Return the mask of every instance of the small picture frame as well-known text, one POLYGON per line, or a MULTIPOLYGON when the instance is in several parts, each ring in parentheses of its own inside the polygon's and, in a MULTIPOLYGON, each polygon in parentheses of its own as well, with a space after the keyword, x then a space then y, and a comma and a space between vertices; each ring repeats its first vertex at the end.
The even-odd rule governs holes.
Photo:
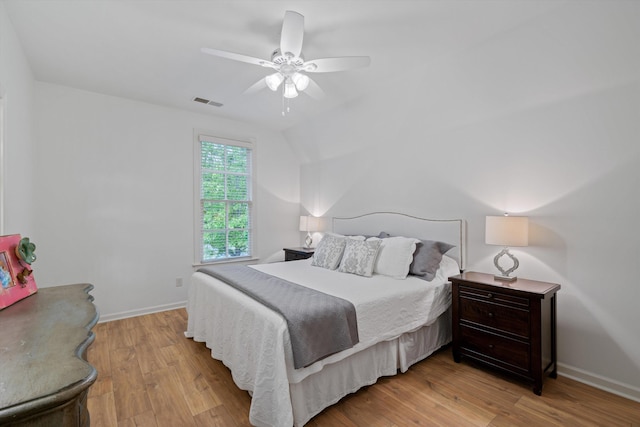
POLYGON ((3 290, 8 289, 15 286, 14 276, 7 252, 3 250, 0 254, 0 284, 3 290))
POLYGON ((19 257, 17 249, 22 237, 18 234, 12 235, 0 236, 0 310, 5 308, 37 292, 37 287, 32 273, 32 269, 30 265, 19 257))

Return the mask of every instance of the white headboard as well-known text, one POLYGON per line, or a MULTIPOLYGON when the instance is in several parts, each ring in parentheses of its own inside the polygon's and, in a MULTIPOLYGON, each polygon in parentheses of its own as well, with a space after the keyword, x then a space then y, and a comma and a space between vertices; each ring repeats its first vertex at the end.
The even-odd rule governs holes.
POLYGON ((462 271, 466 269, 466 222, 462 219, 428 219, 395 212, 375 212, 353 217, 332 217, 332 229, 334 233, 349 235, 355 234, 376 236, 381 232, 386 232, 393 236, 415 237, 424 240, 433 240, 445 242, 457 246, 446 253, 452 258, 456 259, 462 271))

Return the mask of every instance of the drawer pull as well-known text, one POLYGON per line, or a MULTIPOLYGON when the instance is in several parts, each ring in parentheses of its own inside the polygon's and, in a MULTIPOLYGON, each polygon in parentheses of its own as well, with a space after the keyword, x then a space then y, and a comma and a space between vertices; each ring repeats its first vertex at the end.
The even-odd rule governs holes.
POLYGON ((490 312, 489 311, 488 315, 491 319, 492 318, 494 317, 494 313, 490 312))
POLYGON ((495 348, 494 347, 494 345, 493 344, 489 344, 488 348, 489 347, 491 349, 495 348))
POLYGON ((493 294, 492 293, 488 293, 487 296, 487 298, 491 299, 492 297, 493 299, 493 294))

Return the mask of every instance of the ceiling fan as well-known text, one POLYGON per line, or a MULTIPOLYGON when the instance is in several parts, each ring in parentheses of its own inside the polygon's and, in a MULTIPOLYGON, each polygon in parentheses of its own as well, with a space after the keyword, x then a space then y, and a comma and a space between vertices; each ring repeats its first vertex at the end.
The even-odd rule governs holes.
POLYGON ((266 60, 245 55, 211 48, 201 48, 202 52, 216 56, 257 65, 275 70, 275 72, 261 79, 246 90, 245 93, 252 93, 267 87, 273 91, 277 91, 282 85, 283 103, 283 116, 284 114, 284 98, 290 99, 297 97, 299 92, 305 91, 310 96, 320 100, 324 95, 323 90, 306 74, 344 71, 368 66, 370 62, 369 56, 358 56, 326 58, 306 61, 301 53, 304 33, 304 16, 294 11, 286 11, 281 32, 280 46, 271 54, 271 60, 266 60))

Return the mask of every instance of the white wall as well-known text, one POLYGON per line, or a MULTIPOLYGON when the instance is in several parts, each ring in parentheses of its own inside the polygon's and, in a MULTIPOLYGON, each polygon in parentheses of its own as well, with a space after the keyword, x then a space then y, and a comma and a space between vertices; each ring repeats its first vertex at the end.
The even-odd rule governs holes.
POLYGON ((427 61, 421 69, 404 70, 394 81, 380 82, 380 91, 287 131, 284 136, 310 160, 301 170, 302 207, 316 215, 348 215, 387 210, 399 211, 425 217, 462 217, 468 221, 468 269, 493 273, 492 259, 499 249, 484 244, 484 217, 506 211, 531 216, 531 246, 512 250, 520 258, 519 276, 562 284, 558 297, 558 330, 560 372, 640 400, 640 285, 640 227, 636 224, 640 215, 640 12, 639 2, 568 2, 559 8, 491 39, 479 40, 473 49, 427 61))
POLYGON ((37 280, 39 287, 78 282, 89 282, 95 286, 94 297, 103 319, 143 312, 150 308, 171 307, 186 300, 187 286, 194 262, 193 139, 194 128, 208 129, 219 136, 255 138, 257 149, 257 188, 255 194, 258 212, 257 226, 258 254, 262 262, 282 255, 281 247, 298 244, 301 235, 296 229, 299 212, 299 164, 282 136, 247 124, 83 91, 61 86, 38 82, 35 86, 36 181, 37 219, 37 280), (184 278, 185 286, 177 289, 176 278, 184 278))
POLYGON ((33 236, 33 220, 34 216, 33 195, 33 173, 32 162, 34 146, 32 135, 33 105, 33 76, 29 65, 9 19, 6 13, 4 3, 0 2, 0 100, 4 114, 4 127, 3 132, 4 154, 0 168, 0 191, 4 192, 0 215, 4 223, 1 234, 21 234, 25 236, 33 236))

